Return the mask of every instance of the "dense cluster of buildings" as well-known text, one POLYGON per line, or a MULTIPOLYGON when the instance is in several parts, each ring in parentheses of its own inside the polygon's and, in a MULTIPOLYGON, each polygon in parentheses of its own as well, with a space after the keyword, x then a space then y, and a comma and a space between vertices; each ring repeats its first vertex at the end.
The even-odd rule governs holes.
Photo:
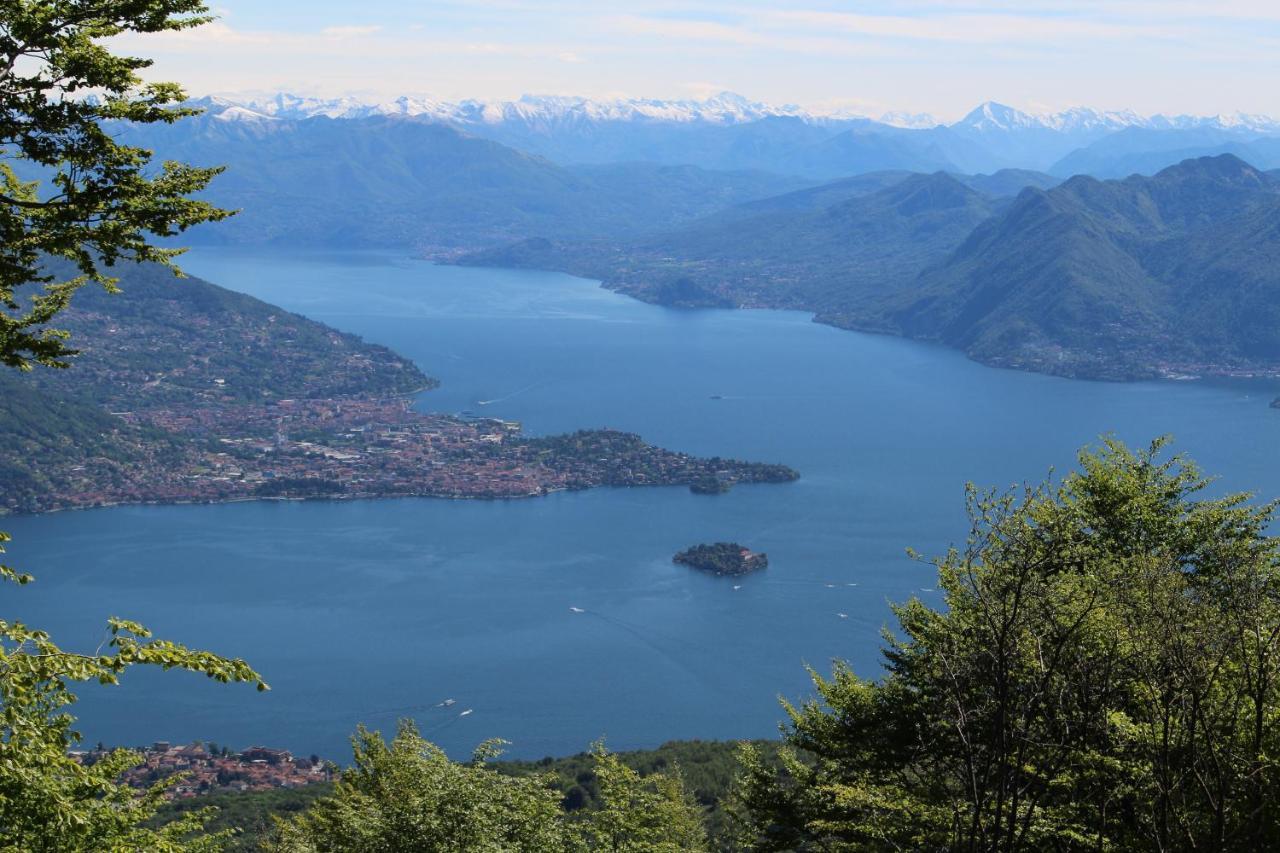
MULTIPOLYGON (((183 798, 216 791, 248 791, 299 787, 333 779, 333 766, 317 757, 296 758, 288 751, 257 746, 238 752, 214 748, 198 742, 187 745, 175 745, 161 741, 139 750, 142 761, 124 774, 122 782, 142 790, 164 780, 174 780, 165 793, 171 798, 183 798)), ((81 761, 92 763, 104 756, 106 751, 100 747, 95 750, 73 754, 81 761)))
POLYGON ((166 455, 140 456, 130 467, 82 465, 46 496, 47 509, 145 502, 202 502, 272 498, 427 496, 458 498, 515 498, 597 486, 690 484, 718 478, 726 483, 787 480, 796 477, 790 469, 723 460, 705 460, 648 445, 633 435, 610 430, 585 431, 568 436, 529 439, 522 436, 520 423, 493 418, 459 417, 415 412, 406 397, 281 400, 262 404, 209 404, 114 413, 135 426, 161 430, 183 444, 166 455))

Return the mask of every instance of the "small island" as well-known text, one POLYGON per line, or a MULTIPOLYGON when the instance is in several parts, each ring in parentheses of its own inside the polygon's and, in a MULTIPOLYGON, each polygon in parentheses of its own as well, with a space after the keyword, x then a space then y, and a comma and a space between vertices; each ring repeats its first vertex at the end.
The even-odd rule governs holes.
POLYGON ((673 557, 673 562, 719 575, 738 576, 767 568, 768 559, 766 554, 753 552, 737 543, 719 542, 721 543, 696 545, 678 553, 673 557))

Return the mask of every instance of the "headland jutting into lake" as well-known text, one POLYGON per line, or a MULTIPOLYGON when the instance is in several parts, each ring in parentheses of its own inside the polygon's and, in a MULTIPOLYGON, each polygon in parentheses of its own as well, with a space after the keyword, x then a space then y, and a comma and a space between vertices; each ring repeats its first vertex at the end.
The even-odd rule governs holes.
POLYGON ((700 457, 652 446, 634 434, 612 429, 579 430, 565 435, 526 438, 515 420, 419 413, 412 406, 414 394, 440 384, 398 353, 271 305, 196 279, 174 287, 149 268, 130 270, 117 297, 88 292, 65 316, 74 340, 85 344, 74 371, 45 372, 21 379, 0 374, 0 437, 25 451, 0 467, 0 514, 136 503, 184 503, 266 499, 368 498, 422 496, 449 498, 516 498, 604 486, 713 485, 718 493, 738 483, 780 483, 800 476, 789 466, 700 457))

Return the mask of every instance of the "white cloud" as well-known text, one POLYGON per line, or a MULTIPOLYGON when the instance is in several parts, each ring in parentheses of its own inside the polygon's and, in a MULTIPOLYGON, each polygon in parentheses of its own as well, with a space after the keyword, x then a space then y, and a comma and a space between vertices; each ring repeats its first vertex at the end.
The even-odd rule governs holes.
POLYGON ((620 15, 606 21, 617 30, 628 34, 708 42, 719 42, 743 45, 757 45, 765 43, 767 38, 744 27, 706 21, 648 17, 640 15, 620 15))
POLYGON ((346 26, 329 26, 322 29, 321 34, 326 36, 338 38, 363 37, 373 35, 381 31, 383 27, 377 26, 357 26, 350 25, 346 26))
POLYGON ((951 14, 911 16, 872 15, 837 12, 799 11, 779 11, 765 14, 762 19, 767 25, 825 31, 836 30, 856 35, 926 41, 959 42, 981 44, 1027 41, 1056 42, 1066 39, 1096 39, 1175 38, 1188 36, 1187 29, 1149 21, 1120 22, 1083 18, 1006 14, 951 14))
POLYGON ((1077 104, 1155 112, 1280 111, 1280 95, 1264 81, 1280 72, 1280 0, 794 0, 697 0, 623 0, 603 4, 586 0, 434 0, 421 6, 398 0, 406 19, 393 21, 386 5, 368 6, 368 25, 341 18, 312 18, 308 32, 290 20, 258 14, 257 0, 215 0, 228 8, 226 19, 190 31, 121 37, 113 42, 130 53, 157 59, 147 77, 183 81, 195 92, 308 86, 318 94, 368 88, 385 97, 423 89, 441 98, 512 98, 526 91, 551 91, 597 97, 621 90, 641 97, 680 97, 691 91, 738 91, 750 97, 875 114, 888 110, 928 111, 946 117, 989 97, 1022 106, 1077 104), (704 89, 686 81, 715 81, 704 89))

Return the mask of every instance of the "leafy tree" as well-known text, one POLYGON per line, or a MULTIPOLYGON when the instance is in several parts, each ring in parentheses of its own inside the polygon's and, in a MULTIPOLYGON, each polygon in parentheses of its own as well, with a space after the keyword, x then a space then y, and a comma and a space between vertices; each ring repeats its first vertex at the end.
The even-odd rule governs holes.
MULTIPOLYGON (((131 666, 144 665, 201 672, 220 682, 255 682, 260 690, 267 687, 247 664, 153 638, 146 629, 134 622, 111 618, 104 647, 90 654, 71 653, 56 646, 47 634, 16 621, 0 620, 0 850, 67 851, 114 849, 142 849, 162 851, 217 849, 217 836, 190 839, 209 814, 198 812, 157 831, 142 826, 160 803, 162 785, 142 795, 117 782, 122 771, 138 763, 138 755, 119 749, 91 765, 81 764, 67 753, 80 739, 66 708, 76 700, 69 684, 94 681, 105 685, 116 684, 121 674, 131 666)), ((0 579, 23 586, 32 578, 0 565, 0 579)), ((0 544, 10 539, 0 532, 0 544)))
POLYGON ((411 721, 402 721, 390 746, 376 733, 361 727, 353 739, 355 766, 343 774, 332 796, 317 801, 307 812, 280 823, 268 849, 280 853, 331 851, 338 853, 410 853, 414 851, 647 851, 708 851, 702 810, 690 797, 678 772, 656 773, 644 778, 598 744, 593 749, 593 772, 599 785, 600 805, 582 820, 567 814, 553 774, 515 775, 499 772, 488 762, 499 754, 500 740, 483 743, 469 764, 453 763, 441 749, 423 739, 411 721))
POLYGON ((559 796, 545 777, 510 777, 495 772, 485 763, 498 754, 500 742, 490 741, 479 746, 470 764, 453 763, 441 749, 423 739, 411 721, 403 721, 389 746, 379 734, 361 727, 353 738, 354 766, 343 774, 332 797, 320 800, 307 812, 280 825, 277 836, 267 849, 286 853, 309 851, 345 851, 355 853, 381 851, 554 851, 571 849, 570 837, 559 807, 559 796))
POLYGON ((900 632, 886 635, 886 676, 877 683, 859 678, 843 663, 827 679, 813 674, 818 696, 798 707, 787 705, 789 751, 779 772, 745 749, 739 811, 744 846, 759 850, 1264 850, 1280 846, 1280 684, 1280 551, 1266 532, 1277 506, 1250 504, 1246 495, 1199 499, 1207 482, 1190 462, 1177 456, 1161 462, 1161 440, 1138 454, 1113 441, 1081 457, 1081 469, 1056 488, 1049 484, 1017 493, 969 493, 972 528, 966 547, 935 561, 947 606, 940 612, 915 599, 895 609, 900 632))
POLYGON ((635 770, 625 765, 617 756, 606 751, 602 743, 597 743, 592 751, 596 762, 594 772, 599 784, 601 804, 591 815, 585 827, 591 849, 640 853, 644 851, 661 851, 666 853, 709 850, 703 812, 687 791, 678 768, 642 779, 635 770))
POLYGON ((36 363, 63 368, 75 351, 68 346, 65 333, 47 326, 69 303, 75 291, 92 280, 112 290, 115 280, 106 272, 119 261, 155 262, 171 267, 179 249, 156 247, 149 238, 171 236, 199 223, 224 218, 231 213, 189 196, 205 187, 219 171, 167 161, 154 169, 150 151, 117 143, 111 132, 110 122, 171 123, 195 112, 176 105, 185 98, 179 86, 168 83, 143 84, 137 73, 151 64, 148 59, 114 54, 101 40, 129 32, 146 33, 187 29, 209 21, 204 0, 4 0, 0 5, 0 247, 0 363, 26 370, 36 363), (63 280, 44 269, 47 257, 61 257, 71 261, 79 275, 63 280), (34 293, 24 294, 24 287, 41 285, 34 293))
MULTIPOLYGON (((218 170, 168 163, 152 170, 149 152, 116 143, 109 122, 173 122, 192 112, 171 106, 185 97, 175 84, 142 84, 137 72, 151 64, 145 59, 115 55, 101 41, 127 32, 148 33, 189 28, 207 21, 205 3, 187 0, 0 0, 0 365, 28 371, 35 364, 64 368, 73 352, 64 333, 48 326, 80 287, 92 280, 113 289, 107 270, 119 262, 156 262, 171 267, 178 250, 153 246, 148 238, 171 236, 195 224, 225 217, 229 213, 187 197, 205 186, 218 170), (45 269, 47 258, 66 258, 78 274, 62 280, 45 269)), ((77 762, 67 753, 80 739, 67 708, 76 700, 70 686, 76 682, 116 683, 123 672, 137 664, 201 672, 218 681, 266 683, 245 663, 154 638, 138 623, 112 618, 102 647, 87 655, 63 650, 44 632, 17 621, 0 620, 0 849, 33 851, 217 849, 221 838, 197 833, 208 813, 193 813, 159 830, 145 827, 162 797, 158 787, 141 796, 117 782, 120 772, 138 761, 136 755, 119 750, 89 765, 77 762)), ((22 586, 33 578, 0 565, 0 580, 22 586)), ((0 554, 11 537, 0 532, 0 554)))

